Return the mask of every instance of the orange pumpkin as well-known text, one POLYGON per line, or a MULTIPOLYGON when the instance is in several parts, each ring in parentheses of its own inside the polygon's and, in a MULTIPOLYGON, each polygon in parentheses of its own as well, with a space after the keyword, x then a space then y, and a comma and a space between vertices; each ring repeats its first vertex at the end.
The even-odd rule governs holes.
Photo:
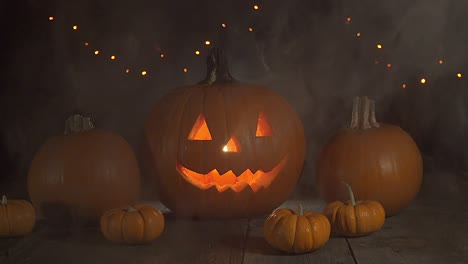
POLYGON ((28 201, 24 200, 7 200, 7 196, 3 195, 0 204, 0 237, 12 237, 23 236, 31 233, 34 227, 36 219, 35 211, 32 205, 28 201))
POLYGON ((131 146, 119 135, 102 129, 95 129, 90 120, 75 114, 67 120, 65 135, 54 137, 48 140, 37 152, 30 167, 28 178, 28 190, 33 203, 40 212, 51 222, 63 223, 67 224, 72 221, 98 224, 101 215, 106 210, 134 202, 139 198, 140 176, 138 164, 131 146))
POLYGON ((329 140, 320 153, 317 163, 317 181, 321 195, 328 202, 346 199, 340 190, 341 182, 344 181, 353 186, 353 190, 356 196, 364 200, 375 200, 382 204, 388 216, 394 215, 407 206, 413 201, 419 191, 422 182, 423 168, 421 153, 410 135, 397 126, 377 123, 375 116, 375 103, 366 97, 364 99, 362 114, 360 114, 360 98, 356 96, 354 103, 351 127, 340 131, 329 140))
POLYGON ((268 216, 264 224, 264 235, 267 242, 274 248, 285 252, 298 254, 310 252, 318 249, 328 242, 330 236, 331 228, 329 221, 324 215, 310 212, 303 212, 302 205, 299 205, 299 211, 297 212, 293 210, 282 208, 276 210, 268 216))
POLYGON ((146 126, 146 136, 152 155, 160 198, 165 205, 178 215, 196 218, 219 218, 244 217, 268 213, 283 202, 295 187, 301 172, 305 155, 305 139, 302 124, 294 110, 285 99, 270 89, 262 86, 237 82, 230 75, 223 52, 215 47, 208 58, 208 77, 200 83, 179 88, 162 98, 150 114, 146 126))
POLYGON ((339 235, 350 237, 365 236, 380 230, 385 222, 385 211, 383 207, 379 202, 367 200, 363 201, 362 200, 356 201, 354 194, 350 186, 346 182, 345 184, 350 200, 345 203, 341 201, 337 201, 327 204, 324 210, 324 214, 330 221, 333 233, 339 235))
POLYGON ((102 233, 106 239, 114 242, 129 243, 148 243, 160 236, 164 229, 165 223, 163 214, 158 210, 150 206, 141 204, 130 207, 121 208, 108 210, 102 215, 100 224, 102 233))

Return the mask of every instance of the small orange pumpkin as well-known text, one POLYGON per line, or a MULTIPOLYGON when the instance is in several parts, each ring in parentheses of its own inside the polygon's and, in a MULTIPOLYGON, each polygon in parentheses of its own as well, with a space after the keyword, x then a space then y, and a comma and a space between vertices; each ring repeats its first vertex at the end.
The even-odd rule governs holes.
POLYGON ((310 252, 318 249, 324 245, 329 240, 331 229, 330 223, 324 215, 310 212, 303 212, 303 206, 299 205, 299 212, 285 208, 281 208, 274 211, 266 220, 264 224, 264 235, 266 240, 272 247, 285 252, 298 254, 310 252))
POLYGON ((341 201, 335 201, 328 204, 324 210, 324 214, 329 220, 331 224, 333 233, 339 235, 350 237, 365 236, 380 230, 385 221, 385 211, 383 207, 379 202, 370 200, 356 201, 352 189, 348 184, 343 182, 347 189, 350 200, 345 203, 341 201))
POLYGON ((35 211, 31 203, 25 200, 7 200, 7 196, 3 195, 0 204, 0 237, 12 237, 23 236, 32 232, 35 224, 36 216, 35 211))
POLYGON ((111 209, 107 211, 102 215, 100 223, 102 233, 106 239, 114 242, 127 243, 148 243, 160 236, 164 229, 165 223, 164 217, 160 210, 158 210, 148 205, 143 204, 139 204, 131 207, 111 209))

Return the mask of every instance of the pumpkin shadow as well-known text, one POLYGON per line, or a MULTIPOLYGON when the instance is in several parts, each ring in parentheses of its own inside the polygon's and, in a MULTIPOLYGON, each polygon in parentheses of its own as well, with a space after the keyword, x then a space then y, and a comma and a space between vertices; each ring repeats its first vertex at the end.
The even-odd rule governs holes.
POLYGON ((256 236, 251 236, 246 239, 243 237, 236 237, 230 236, 232 237, 226 237, 220 241, 222 244, 230 248, 239 248, 240 250, 244 250, 249 253, 259 255, 269 255, 274 256, 285 255, 289 255, 273 248, 267 243, 264 237, 256 236))
POLYGON ((45 202, 41 204, 40 209, 41 214, 45 217, 45 221, 47 225, 55 227, 65 228, 66 227, 70 228, 81 227, 92 227, 100 225, 94 219, 82 217, 78 217, 79 213, 76 209, 71 208, 63 203, 57 202, 45 202))

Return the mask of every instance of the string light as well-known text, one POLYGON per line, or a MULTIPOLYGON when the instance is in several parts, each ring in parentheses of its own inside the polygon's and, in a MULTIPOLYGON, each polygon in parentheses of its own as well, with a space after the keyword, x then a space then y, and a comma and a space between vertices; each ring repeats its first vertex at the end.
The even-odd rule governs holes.
POLYGON ((421 78, 420 83, 422 84, 424 84, 428 81, 424 78, 421 78))
POLYGON ((110 57, 111 60, 115 60, 116 58, 116 56, 112 55, 110 57))
POLYGON ((49 18, 49 21, 53 21, 54 19, 54 17, 53 16, 49 16, 48 20, 49 18))
POLYGON ((351 22, 351 17, 348 17, 346 20, 346 24, 350 24, 351 22))
POLYGON ((165 56, 162 52, 160 55, 160 58, 164 58, 165 56))
POLYGON ((96 55, 100 54, 99 53, 99 50, 95 50, 94 53, 96 55))
POLYGON ((188 72, 188 68, 183 68, 183 72, 186 73, 188 72))
POLYGON ((141 73, 142 76, 146 76, 147 75, 147 71, 145 70, 144 69, 141 73))
POLYGON ((253 8, 254 10, 258 10, 259 8, 259 6, 258 5, 254 5, 253 8))
POLYGON ((249 32, 253 32, 253 28, 251 27, 248 28, 249 32))
POLYGON ((85 46, 89 46, 89 43, 87 42, 84 43, 85 46))
POLYGON ((223 24, 222 22, 221 27, 226 28, 227 26, 224 22, 223 24))
POLYGON ((130 69, 128 68, 126 69, 125 70, 126 75, 127 74, 130 73, 130 69))
POLYGON ((360 37, 361 35, 360 31, 359 33, 358 31, 356 34, 357 37, 360 37))
POLYGON ((381 44, 377 44, 376 46, 378 49, 382 49, 383 46, 381 44))
POLYGON ((197 56, 200 55, 200 51, 198 50, 196 50, 195 53, 197 56))
POLYGON ((78 28, 78 26, 77 25, 73 25, 72 29, 73 27, 73 30, 77 30, 78 28))
POLYGON ((403 89, 406 89, 407 87, 406 83, 403 83, 402 86, 403 89))
POLYGON ((457 77, 460 78, 462 77, 462 75, 459 71, 459 73, 457 73, 457 77))
POLYGON ((205 43, 205 45, 209 46, 210 44, 211 46, 211 42, 208 40, 206 40, 205 43))
POLYGON ((393 65, 389 63, 385 66, 387 66, 387 68, 391 68, 392 66, 393 65))
POLYGON ((441 65, 444 63, 442 59, 440 59, 439 62, 440 66, 441 65))

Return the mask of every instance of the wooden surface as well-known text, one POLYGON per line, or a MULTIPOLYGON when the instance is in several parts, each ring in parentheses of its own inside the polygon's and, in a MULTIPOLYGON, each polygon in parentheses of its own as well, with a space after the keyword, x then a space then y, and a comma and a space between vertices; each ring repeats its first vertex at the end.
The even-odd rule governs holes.
MULTIPOLYGON (((396 216, 387 219, 383 229, 375 234, 366 237, 347 239, 334 237, 321 249, 313 253, 298 255, 285 255, 271 248, 263 239, 263 218, 226 221, 192 221, 176 219, 170 213, 166 214, 166 228, 162 236, 151 244, 134 246, 113 244, 105 240, 97 229, 92 228, 76 230, 56 229, 39 223, 33 234, 21 239, 0 239, 0 264, 41 263, 140 263, 144 264, 167 263, 260 263, 339 263, 343 264, 388 263, 400 264, 407 263, 427 264, 444 263, 455 264, 468 263, 468 205, 467 184, 448 174, 438 173, 437 177, 427 177, 419 196, 412 206, 396 216)), ((311 196, 287 201, 283 206, 294 208, 301 202, 307 210, 322 212, 324 205, 320 199, 311 196)), ((161 206, 154 203, 155 208, 161 206)))

